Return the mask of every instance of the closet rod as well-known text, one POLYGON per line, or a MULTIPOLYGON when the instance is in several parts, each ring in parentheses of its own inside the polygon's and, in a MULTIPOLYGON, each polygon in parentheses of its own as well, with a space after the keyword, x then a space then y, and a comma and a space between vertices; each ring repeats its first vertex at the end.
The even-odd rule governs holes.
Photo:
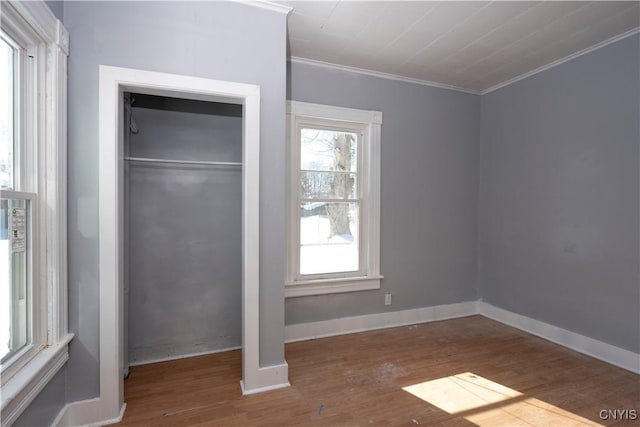
POLYGON ((197 161, 181 160, 159 159, 152 158, 130 157, 125 157, 124 160, 143 162, 160 163, 184 164, 203 165, 209 165, 232 166, 242 166, 242 162, 227 162, 205 161, 197 161))

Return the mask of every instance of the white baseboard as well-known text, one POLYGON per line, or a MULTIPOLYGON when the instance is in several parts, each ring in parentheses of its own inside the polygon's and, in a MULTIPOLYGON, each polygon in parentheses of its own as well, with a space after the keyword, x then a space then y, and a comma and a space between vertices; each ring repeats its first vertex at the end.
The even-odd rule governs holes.
POLYGON ((555 343, 635 373, 640 373, 640 355, 632 352, 546 323, 499 308, 479 300, 478 305, 479 314, 502 323, 516 328, 555 343))
POLYGON ((51 425, 53 427, 61 427, 63 426, 62 421, 66 416, 67 411, 70 404, 66 404, 60 411, 56 417, 53 421, 51 425))
POLYGON ((246 384, 244 381, 240 381, 241 390, 243 395, 255 394, 276 389, 288 387, 290 386, 288 379, 288 365, 285 360, 283 364, 259 368, 257 372, 250 379, 250 384, 246 384))
POLYGON ((428 322, 468 316, 478 314, 477 306, 475 301, 406 310, 349 317, 308 323, 289 325, 285 327, 285 342, 289 343, 299 341, 366 331, 428 322))
POLYGON ((51 425, 55 427, 100 427, 120 422, 123 418, 126 407, 126 402, 121 406, 119 415, 113 418, 103 419, 95 414, 101 413, 101 402, 100 398, 94 398, 81 401, 73 402, 66 405, 62 409, 51 425))
POLYGON ((210 350, 206 351, 187 354, 171 356, 160 358, 156 358, 144 360, 139 360, 129 363, 128 367, 135 366, 139 366, 149 364, 162 362, 194 357, 213 354, 241 349, 243 348, 240 346, 231 347, 222 349, 210 350))
POLYGON ((636 373, 640 373, 640 355, 630 351, 524 316, 502 309, 481 301, 468 302, 392 312, 350 317, 300 324, 289 325, 285 327, 285 339, 286 343, 399 326, 436 321, 479 314, 486 317, 603 361, 636 373))
POLYGON ((247 390, 244 385, 243 381, 241 379, 240 384, 241 390, 243 395, 247 395, 256 394, 260 393, 274 390, 282 388, 290 387, 290 382, 275 384, 271 385, 247 390))

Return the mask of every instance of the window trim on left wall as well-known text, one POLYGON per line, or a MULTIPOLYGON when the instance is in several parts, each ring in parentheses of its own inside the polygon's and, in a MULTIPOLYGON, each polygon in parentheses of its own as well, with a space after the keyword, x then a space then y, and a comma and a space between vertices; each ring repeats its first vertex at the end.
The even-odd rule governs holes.
POLYGON ((44 337, 40 349, 28 358, 16 361, 18 367, 5 372, 7 378, 1 378, 1 399, 2 425, 11 425, 22 413, 68 360, 68 344, 74 336, 68 332, 67 311, 67 193, 67 58, 69 51, 69 36, 65 27, 53 14, 43 1, 3 1, 0 19, 2 31, 29 40, 29 55, 33 54, 37 65, 32 81, 36 86, 33 107, 26 112, 32 119, 27 134, 32 135, 33 157, 36 173, 32 175, 37 189, 38 223, 33 229, 39 240, 38 250, 39 262, 34 268, 38 275, 38 283, 34 285, 42 297, 33 308, 34 316, 43 317, 41 333, 44 337))

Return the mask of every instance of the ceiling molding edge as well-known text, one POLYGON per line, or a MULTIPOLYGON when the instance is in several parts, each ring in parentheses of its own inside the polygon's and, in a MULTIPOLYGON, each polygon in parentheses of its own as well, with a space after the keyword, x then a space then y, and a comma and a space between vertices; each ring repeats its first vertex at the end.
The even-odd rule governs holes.
POLYGON ((490 93, 527 78, 565 63, 584 55, 592 52, 616 42, 640 33, 640 27, 637 27, 584 49, 559 59, 530 71, 478 92, 481 96, 490 93))
POLYGON ((290 56, 289 62, 316 66, 354 73, 362 74, 375 77, 411 83, 438 88, 452 90, 469 94, 480 95, 481 91, 441 83, 418 79, 408 77, 404 76, 360 68, 337 64, 300 57, 290 56))
POLYGON ((255 7, 267 10, 278 12, 287 15, 293 10, 293 8, 276 3, 271 2, 267 0, 227 0, 229 1, 244 4, 255 7))
POLYGON ((311 65, 343 71, 362 74, 387 79, 399 81, 450 90, 477 95, 485 95, 532 76, 560 65, 614 43, 634 35, 640 33, 640 26, 606 40, 557 60, 515 77, 483 90, 478 90, 461 87, 425 80, 360 68, 337 64, 300 57, 292 56, 289 58, 289 62, 311 65))

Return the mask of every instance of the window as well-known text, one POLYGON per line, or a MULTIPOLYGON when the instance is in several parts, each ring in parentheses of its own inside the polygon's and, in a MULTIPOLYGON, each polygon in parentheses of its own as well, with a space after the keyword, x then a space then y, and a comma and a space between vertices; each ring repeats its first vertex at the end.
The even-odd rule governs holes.
POLYGON ((8 376, 5 371, 19 355, 33 353, 42 341, 42 337, 32 335, 40 330, 34 323, 30 314, 38 296, 33 294, 32 280, 34 267, 38 262, 34 249, 35 237, 32 231, 34 215, 33 206, 37 196, 37 189, 34 182, 28 179, 33 163, 27 164, 28 152, 33 151, 28 146, 31 141, 26 134, 29 118, 24 112, 31 107, 32 87, 19 84, 33 71, 34 63, 33 58, 26 55, 25 50, 18 42, 3 32, 0 36, 0 52, 2 64, 0 75, 2 90, 7 96, 3 97, 0 109, 0 188, 2 192, 0 199, 0 271, 1 276, 0 303, 0 363, 2 364, 3 382, 8 376), (22 126, 26 132, 21 131, 22 126))
POLYGON ((65 197, 66 179, 65 161, 66 157, 66 44, 68 39, 64 28, 42 2, 3 2, 0 32, 0 379, 3 425, 12 423, 68 358, 67 345, 72 336, 67 333, 66 314, 66 201, 65 197))
POLYGON ((379 259, 379 185, 381 113, 290 101, 288 108, 289 147, 288 172, 288 262, 285 295, 289 297, 374 289, 380 288, 379 259))

